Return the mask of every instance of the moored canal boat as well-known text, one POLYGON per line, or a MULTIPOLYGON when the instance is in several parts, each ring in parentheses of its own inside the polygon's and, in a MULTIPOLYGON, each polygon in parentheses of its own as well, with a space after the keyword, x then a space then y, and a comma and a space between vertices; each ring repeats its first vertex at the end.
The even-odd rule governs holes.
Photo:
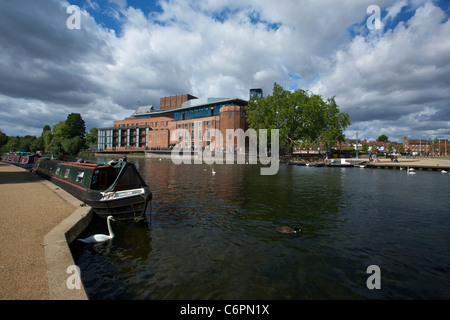
POLYGON ((8 154, 2 155, 0 160, 3 162, 12 164, 25 168, 32 168, 35 164, 37 157, 36 155, 31 155, 25 152, 18 152, 14 154, 8 154))
POLYGON ((144 181, 133 163, 126 161, 126 159, 112 160, 105 164, 98 164, 83 162, 68 162, 44 159, 37 162, 33 170, 37 174, 51 181, 93 208, 94 212, 98 215, 105 218, 110 215, 121 220, 132 220, 136 221, 141 220, 144 216, 147 204, 152 199, 152 194, 148 186, 144 181))

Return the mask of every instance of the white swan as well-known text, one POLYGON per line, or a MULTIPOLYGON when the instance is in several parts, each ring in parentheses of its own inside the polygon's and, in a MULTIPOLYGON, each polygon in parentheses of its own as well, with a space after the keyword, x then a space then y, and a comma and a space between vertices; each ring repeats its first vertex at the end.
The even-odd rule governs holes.
POLYGON ((413 168, 409 168, 408 166, 407 170, 407 174, 416 174, 413 170, 415 169, 413 168))
POLYGON ((441 173, 447 173, 447 171, 446 170, 442 170, 441 173))
POLYGON ((102 242, 113 239, 115 235, 114 234, 111 227, 110 223, 111 219, 113 221, 115 221, 111 215, 107 217, 107 223, 109 234, 110 235, 100 234, 96 234, 83 239, 76 239, 80 241, 81 241, 85 243, 97 243, 102 242))

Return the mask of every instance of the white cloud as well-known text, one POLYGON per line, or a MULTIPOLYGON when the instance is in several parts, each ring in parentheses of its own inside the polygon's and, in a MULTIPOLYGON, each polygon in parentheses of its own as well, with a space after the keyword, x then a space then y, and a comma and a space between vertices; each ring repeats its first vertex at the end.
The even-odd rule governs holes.
MULTIPOLYGON (((449 34, 450 22, 445 20, 445 15, 442 10, 429 3, 427 3, 417 9, 414 16, 410 20, 383 34, 356 37, 345 47, 330 58, 331 66, 311 88, 327 96, 336 94, 336 100, 343 110, 349 113, 353 123, 361 122, 362 134, 377 137, 381 127, 384 120, 389 124, 389 129, 383 128, 395 135, 395 139, 400 140, 403 135, 410 135, 420 131, 417 125, 413 126, 409 114, 420 114, 440 110, 440 115, 449 119, 450 112, 448 102, 450 98, 450 93, 447 89, 450 85, 450 56, 448 55, 450 43, 449 34)), ((444 126, 448 136, 450 127, 446 123, 438 123, 444 126)))

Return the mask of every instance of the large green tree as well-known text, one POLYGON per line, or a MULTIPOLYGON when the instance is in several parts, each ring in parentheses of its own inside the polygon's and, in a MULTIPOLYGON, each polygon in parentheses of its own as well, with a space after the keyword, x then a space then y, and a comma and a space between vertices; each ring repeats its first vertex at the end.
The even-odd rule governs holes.
POLYGON ((85 141, 85 123, 80 114, 78 113, 70 113, 65 121, 61 121, 54 125, 51 131, 49 126, 44 127, 42 135, 46 151, 56 154, 76 154, 84 147, 85 141))
POLYGON ((85 121, 84 121, 79 113, 72 113, 67 116, 67 118, 65 122, 66 127, 65 129, 68 136, 68 138, 73 138, 77 136, 84 140, 86 128, 85 127, 85 121))
POLYGON ((334 98, 323 100, 321 96, 299 89, 293 92, 284 89, 275 82, 272 95, 262 98, 250 100, 246 110, 247 120, 250 128, 257 129, 279 129, 280 145, 288 154, 292 154, 294 146, 299 142, 307 143, 317 145, 321 145, 327 148, 334 146, 336 142, 344 139, 343 131, 350 123, 348 114, 340 112, 334 98))

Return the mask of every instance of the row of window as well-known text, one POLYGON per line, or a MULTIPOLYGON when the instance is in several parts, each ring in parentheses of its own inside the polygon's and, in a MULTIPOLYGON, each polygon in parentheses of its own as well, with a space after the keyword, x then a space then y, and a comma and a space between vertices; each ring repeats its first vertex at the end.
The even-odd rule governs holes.
MULTIPOLYGON (((61 167, 57 167, 56 171, 56 175, 64 177, 64 179, 68 179, 68 178, 70 174, 71 168, 66 168, 66 169, 63 174, 61 171, 61 167)), ((84 175, 84 171, 82 170, 78 170, 76 180, 77 183, 81 184, 83 181, 84 175)))
POLYGON ((114 127, 119 128, 135 128, 140 126, 144 126, 152 128, 157 128, 159 124, 160 127, 167 127, 169 121, 153 121, 155 122, 136 123, 132 123, 124 124, 114 125, 114 127))
MULTIPOLYGON (((206 117, 211 116, 216 116, 220 115, 222 119, 224 114, 219 112, 221 106, 216 106, 214 107, 208 107, 178 112, 175 112, 174 121, 190 120, 193 119, 206 117)), ((140 126, 144 126, 152 128, 158 128, 158 124, 161 127, 168 127, 169 121, 156 121, 152 122, 138 123, 134 123, 122 124, 114 125, 115 128, 124 128, 126 129, 131 128, 135 128, 140 126)), ((229 118, 233 118, 233 112, 228 112, 229 118)), ((244 118, 245 115, 243 111, 240 112, 240 117, 244 118)))

